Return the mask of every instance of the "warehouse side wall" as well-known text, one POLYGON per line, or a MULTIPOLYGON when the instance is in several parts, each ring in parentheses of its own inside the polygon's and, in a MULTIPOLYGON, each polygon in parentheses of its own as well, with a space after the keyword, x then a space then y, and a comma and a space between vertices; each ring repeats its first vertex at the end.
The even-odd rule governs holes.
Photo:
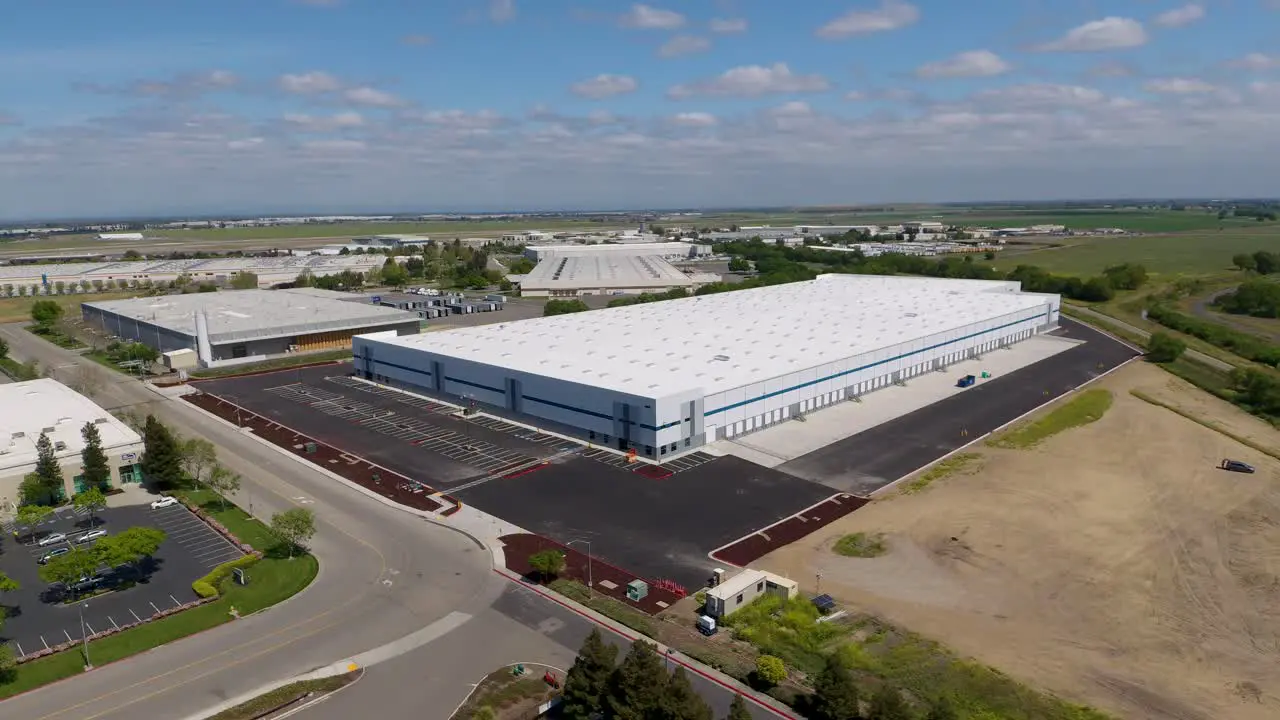
POLYGON ((693 449, 716 440, 746 434, 841 401, 872 392, 1055 328, 1058 320, 1057 309, 1048 301, 1041 305, 800 371, 706 396, 700 388, 692 388, 682 394, 647 398, 585 384, 483 364, 370 338, 354 339, 355 371, 364 378, 467 405, 616 449, 635 449, 640 456, 656 460, 693 449))
POLYGON ((103 331, 129 341, 142 343, 156 349, 161 353, 179 349, 195 349, 195 336, 101 309, 87 304, 82 304, 82 319, 87 323, 103 331))

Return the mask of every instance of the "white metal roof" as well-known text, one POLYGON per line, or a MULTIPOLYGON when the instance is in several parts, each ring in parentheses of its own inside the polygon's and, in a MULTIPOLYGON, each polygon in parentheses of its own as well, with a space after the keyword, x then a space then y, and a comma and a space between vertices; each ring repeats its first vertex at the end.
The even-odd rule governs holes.
POLYGON ((688 287, 693 283, 686 275, 658 256, 595 255, 591 256, 553 255, 540 261, 535 268, 521 279, 522 289, 562 289, 657 288, 688 287))
POLYGON ((261 274, 296 274, 305 269, 316 275, 335 274, 345 269, 361 273, 373 267, 381 267, 386 259, 380 255, 352 255, 340 256, 293 255, 272 257, 241 257, 202 259, 64 263, 0 266, 0 281, 9 282, 31 281, 38 282, 44 274, 51 279, 86 279, 129 278, 133 276, 190 274, 199 278, 206 274, 232 274, 241 270, 261 274))
POLYGON ((110 455, 111 448, 141 443, 140 435, 89 399, 52 379, 44 379, 0 385, 0 458, 0 474, 6 475, 35 463, 37 456, 36 443, 43 430, 54 444, 62 442, 66 447, 56 453, 60 458, 77 456, 84 446, 81 430, 86 423, 96 421, 103 445, 110 455))
POLYGON ((1018 283, 826 274, 816 280, 593 311, 399 337, 387 342, 482 363, 652 398, 697 388, 711 394, 808 369, 1020 310, 1043 306, 1047 297, 1009 291, 1018 283))
MULTIPOLYGON (((262 290, 235 290, 210 293, 197 293, 82 303, 89 307, 154 324, 191 336, 196 333, 194 315, 198 310, 206 313, 210 338, 214 343, 297 334, 372 327, 397 323, 417 322, 418 316, 414 313, 358 302, 351 302, 290 292, 262 290)), ((106 329, 111 330, 111 320, 107 319, 106 329)))

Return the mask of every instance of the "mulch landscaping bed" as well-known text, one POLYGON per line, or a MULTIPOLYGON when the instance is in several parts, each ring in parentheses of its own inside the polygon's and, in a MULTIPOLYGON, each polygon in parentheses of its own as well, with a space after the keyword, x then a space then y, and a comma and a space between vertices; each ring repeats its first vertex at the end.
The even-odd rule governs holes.
MULTIPOLYGON (((405 506, 429 512, 436 512, 446 505, 429 496, 436 492, 427 485, 386 469, 371 464, 331 446, 302 435, 248 410, 241 408, 218 397, 201 392, 182 396, 182 399, 239 426, 249 428, 258 436, 338 475, 405 506), (314 443, 315 452, 309 454, 306 450, 307 443, 314 443), (423 489, 418 492, 412 491, 415 484, 423 489)), ((457 501, 449 498, 454 506, 448 514, 457 511, 457 501)))
POLYGON ((847 494, 841 494, 785 520, 713 553, 712 557, 723 562, 742 567, 779 548, 794 542, 869 503, 870 499, 847 494))
POLYGON ((565 569, 560 573, 559 578, 578 582, 585 586, 590 578, 594 583, 595 592, 608 596, 650 615, 655 615, 681 599, 673 592, 657 587, 655 581, 639 577, 595 557, 588 558, 586 554, 541 536, 532 534, 512 534, 499 537, 504 546, 506 568, 533 582, 540 582, 539 574, 530 567, 528 558, 535 553, 551 549, 560 550, 565 556, 565 569), (648 595, 638 603, 630 601, 626 596, 627 584, 637 579, 645 580, 649 585, 648 595))

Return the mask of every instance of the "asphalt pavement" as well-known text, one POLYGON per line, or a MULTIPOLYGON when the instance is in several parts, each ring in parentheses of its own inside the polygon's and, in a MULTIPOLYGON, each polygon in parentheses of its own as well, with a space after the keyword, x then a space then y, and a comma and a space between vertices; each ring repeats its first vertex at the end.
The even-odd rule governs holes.
POLYGON ((846 492, 867 495, 935 461, 953 451, 1135 357, 1139 352, 1103 333, 1064 317, 1060 334, 1084 342, 1064 352, 992 380, 784 463, 776 469, 846 492))
MULTIPOLYGON (((540 674, 550 667, 562 680, 593 624, 574 612, 549 602, 522 586, 509 585, 491 606, 476 616, 474 620, 425 647, 368 669, 359 682, 294 716, 298 720, 346 720, 364 715, 375 709, 379 717, 447 720, 481 678, 500 668, 519 663, 540 674), (440 656, 452 658, 454 672, 450 677, 432 673, 433 661, 440 656)), ((712 707, 717 718, 726 716, 734 693, 697 673, 687 671, 694 688, 712 707)), ((619 647, 619 662, 631 642, 612 631, 601 630, 607 641, 619 647)), ((748 703, 753 716, 759 720, 781 717, 761 705, 748 703)), ((674 670, 675 664, 668 660, 668 667, 674 670)))

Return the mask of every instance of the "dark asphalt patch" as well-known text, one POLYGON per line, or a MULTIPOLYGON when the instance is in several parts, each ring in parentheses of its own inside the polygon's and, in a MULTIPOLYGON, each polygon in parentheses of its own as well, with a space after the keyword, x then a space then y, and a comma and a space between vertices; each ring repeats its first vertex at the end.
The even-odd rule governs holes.
POLYGON ((1108 336, 1064 317, 1060 335, 1086 342, 1058 354, 822 448, 778 466, 778 470, 821 483, 840 491, 866 495, 931 463, 977 438, 1060 396, 1135 357, 1138 352, 1108 336))

